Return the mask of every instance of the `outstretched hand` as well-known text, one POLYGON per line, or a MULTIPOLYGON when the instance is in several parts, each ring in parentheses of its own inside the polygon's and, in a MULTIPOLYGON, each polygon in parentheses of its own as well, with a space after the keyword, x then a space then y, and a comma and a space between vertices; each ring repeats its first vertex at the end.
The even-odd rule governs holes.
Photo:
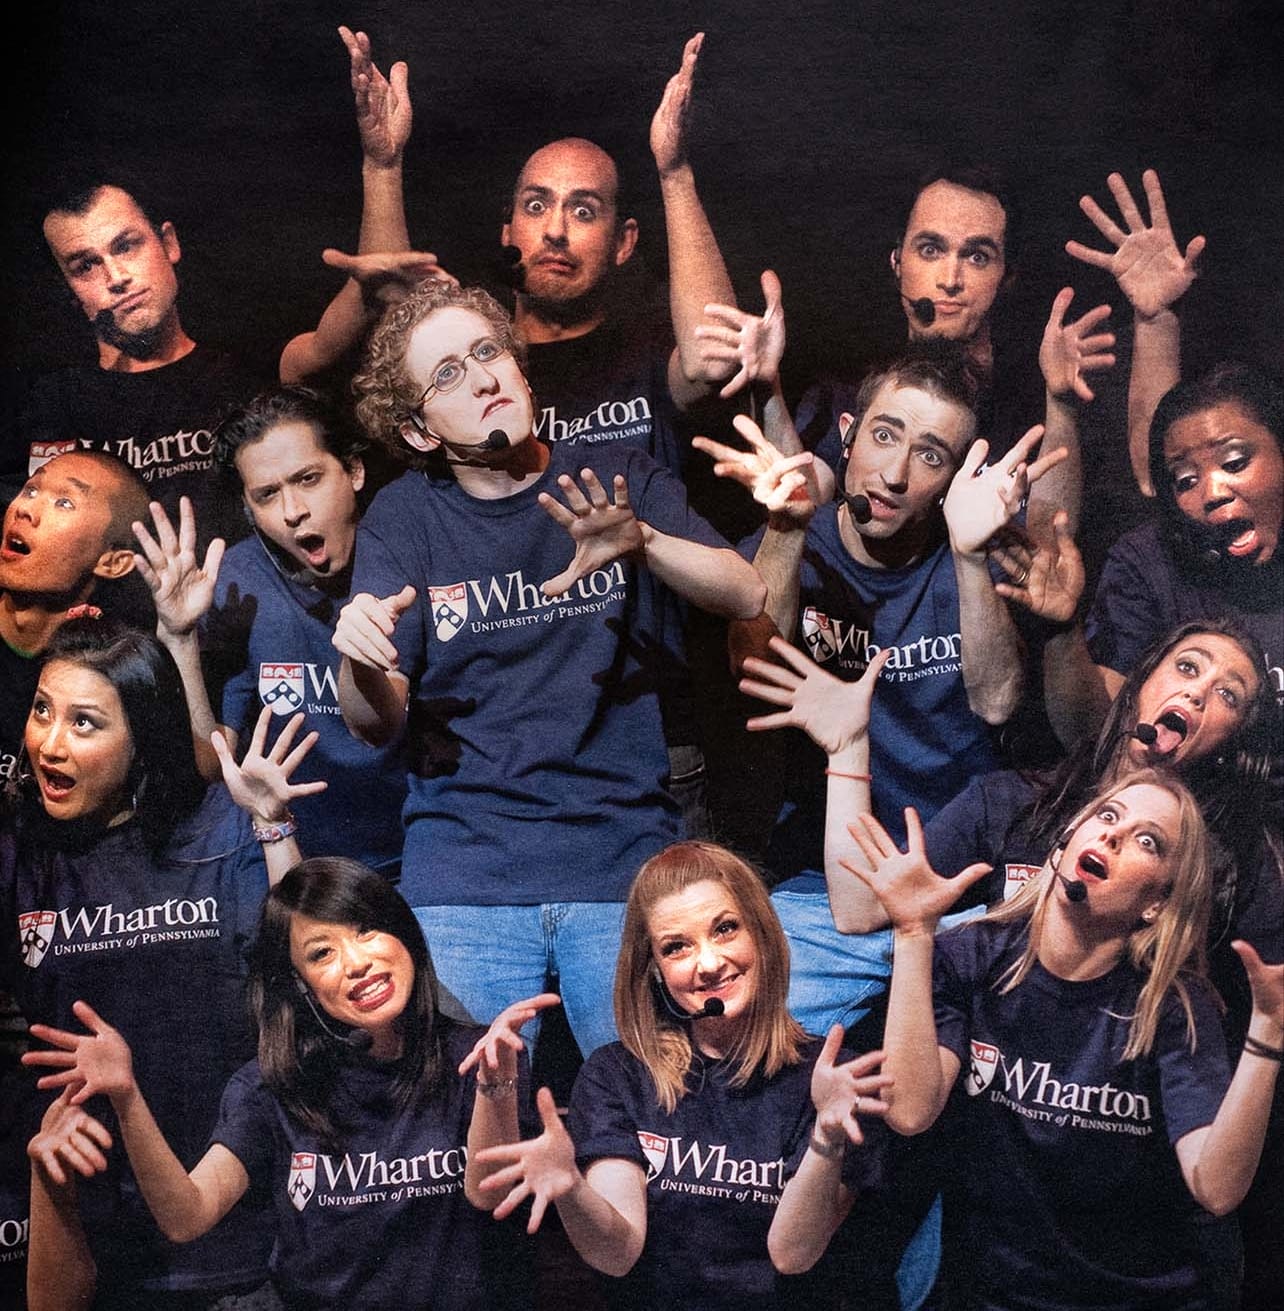
POLYGON ((190 499, 183 495, 179 505, 179 528, 176 534, 163 505, 153 501, 149 507, 155 531, 155 537, 140 520, 132 523, 132 529, 142 551, 134 556, 135 566, 151 591, 156 612, 159 635, 180 637, 190 633, 212 604, 218 575, 225 549, 224 539, 216 538, 209 543, 203 563, 197 563, 195 514, 190 499))
POLYGON ((714 474, 735 481, 748 490, 756 501, 770 512, 783 514, 801 526, 811 520, 818 502, 819 491, 815 484, 813 454, 806 451, 783 457, 754 421, 743 415, 733 417, 733 427, 748 442, 749 450, 741 450, 698 435, 692 439, 692 446, 714 459, 714 474))
POLYGON ((1035 425, 1001 460, 978 473, 988 454, 988 443, 982 438, 974 442, 949 487, 944 503, 944 512, 952 549, 962 555, 977 552, 1018 513, 1031 485, 1068 456, 1067 448, 1061 447, 1028 464, 1029 456, 1044 434, 1043 425, 1035 425))
POLYGON ((783 708, 779 711, 748 719, 746 727, 753 732, 788 727, 801 728, 831 757, 867 736, 871 704, 877 680, 893 649, 885 648, 873 657, 859 680, 848 683, 836 677, 778 635, 770 640, 769 649, 784 663, 776 664, 752 656, 744 660, 740 691, 783 708))
POLYGON ((1097 250, 1069 240, 1064 249, 1074 258, 1111 273, 1140 319, 1152 319, 1170 308, 1187 291, 1197 275, 1197 262, 1207 243, 1202 235, 1192 238, 1182 253, 1175 240, 1158 174, 1149 168, 1141 176, 1150 216, 1149 224, 1144 220, 1123 177, 1117 171, 1106 179, 1127 230, 1121 229, 1089 195, 1080 198, 1080 209, 1114 248, 1113 252, 1097 250))
POLYGON ((350 60, 350 78, 363 154, 373 163, 383 167, 398 164, 411 132, 413 114, 408 88, 408 67, 402 60, 393 64, 386 79, 372 61, 370 39, 365 32, 354 32, 341 25, 338 32, 348 52, 350 60))
POLYGON ((908 842, 906 851, 900 851, 884 828, 872 814, 861 814, 848 830, 869 863, 867 870, 843 860, 843 866, 869 886, 885 909, 895 930, 902 933, 932 934, 940 918, 965 890, 993 869, 989 864, 977 863, 969 866, 952 879, 941 878, 927 861, 922 827, 917 811, 909 806, 905 811, 908 842))
POLYGON ((1074 289, 1066 287, 1055 297, 1039 350, 1039 362, 1048 392, 1057 398, 1073 396, 1084 402, 1091 402, 1095 396, 1083 375, 1113 367, 1117 359, 1112 352, 1115 342, 1114 333, 1094 331, 1111 315, 1111 307, 1105 304, 1097 306, 1072 323, 1065 323, 1065 316, 1074 297, 1074 289))
POLYGON ((1231 944, 1246 970, 1251 990, 1254 1018, 1261 1017, 1274 1030, 1267 1045, 1280 1047, 1280 1038, 1284 1035, 1284 963, 1272 965, 1265 964, 1256 949, 1247 941, 1235 940, 1231 944))
POLYGON ((529 1197, 533 1199, 527 1233, 537 1232, 549 1204, 568 1194, 580 1177, 575 1161, 574 1145, 559 1117, 551 1091, 541 1087, 535 1101, 544 1130, 537 1138, 488 1148, 477 1154, 478 1164, 504 1167, 482 1180, 481 1187, 487 1190, 510 1189, 493 1213, 496 1220, 504 1219, 529 1197))
POLYGON ((890 1108, 882 1098, 882 1093, 894 1084, 893 1077, 879 1073, 885 1055, 881 1050, 867 1053, 842 1064, 834 1064, 843 1040, 843 1026, 835 1024, 829 1031, 813 1071, 811 1082, 811 1098, 816 1111, 815 1132, 817 1137, 828 1144, 836 1144, 844 1138, 857 1146, 864 1141, 857 1117, 863 1115, 884 1116, 890 1108))
POLYGON ((516 1077, 517 1058, 524 1045, 520 1035, 521 1028, 541 1011, 561 1003, 560 997, 554 993, 544 993, 512 1004, 499 1015, 461 1063, 457 1071, 461 1077, 472 1069, 477 1068, 479 1083, 516 1077))
POLYGON ((421 283, 430 280, 458 287, 458 280, 441 267, 433 253, 415 251, 379 252, 351 255, 333 248, 322 251, 322 262, 345 273, 359 284, 365 305, 372 310, 399 303, 421 283))
POLYGON ((650 126, 650 145, 660 177, 665 177, 687 162, 687 129, 694 78, 699 54, 705 35, 701 31, 688 40, 684 47, 680 68, 668 81, 650 126))
POLYGON ((542 594, 550 599, 562 596, 581 578, 619 558, 643 552, 646 545, 643 530, 632 509, 625 477, 617 473, 613 480, 613 499, 609 499, 595 473, 585 467, 580 474, 583 491, 570 475, 563 474, 557 480, 565 499, 565 505, 548 493, 540 493, 538 500, 543 509, 569 533, 575 545, 575 552, 569 567, 542 584, 542 594))
POLYGON ((1085 568, 1071 531, 1067 511, 1061 510, 1055 514, 1052 523, 1053 541, 1048 543, 1011 529, 1002 542, 990 551, 990 557, 1004 569, 1009 579, 993 584, 997 594, 1026 608, 1043 619, 1056 623, 1067 623, 1076 613, 1085 585, 1085 568))
POLYGON ((756 316, 735 306, 718 303, 705 304, 704 311, 706 321, 694 329, 701 360, 710 378, 724 377, 733 366, 737 371, 721 389, 719 395, 726 400, 751 383, 775 384, 786 344, 786 328, 780 280, 772 270, 765 270, 759 277, 765 303, 763 314, 756 316))
POLYGON ((28 1051, 20 1059, 28 1067, 54 1069, 56 1073, 44 1075, 36 1082, 40 1089, 63 1089, 67 1091, 69 1105, 78 1106, 94 1095, 118 1096, 130 1093, 135 1087, 132 1069, 132 1053, 123 1036, 103 1019, 85 1001, 76 1001, 72 1007, 73 1014, 88 1029, 87 1033, 77 1034, 41 1024, 31 1024, 30 1030, 32 1037, 52 1045, 52 1050, 28 1051))
POLYGON ((288 812, 290 800, 324 791, 328 785, 324 780, 302 783, 290 783, 293 773, 319 740, 319 733, 311 731, 291 750, 294 739, 305 718, 303 712, 293 715, 281 731, 271 749, 265 752, 268 726, 275 714, 270 706, 264 706, 257 720, 248 749, 239 766, 222 732, 217 730, 211 736, 211 743, 219 760, 225 785, 236 804, 262 826, 279 823, 288 812))
POLYGON ((331 643, 341 654, 358 663, 387 672, 396 671, 399 659, 397 649, 392 639, 397 624, 404 612, 414 604, 417 594, 413 586, 407 585, 394 596, 379 598, 369 593, 358 593, 341 609, 331 643))
POLYGON ((38 1133, 30 1140, 27 1150, 29 1159, 57 1186, 64 1187, 70 1182, 66 1167, 87 1178, 107 1170, 107 1160, 103 1153, 113 1147, 112 1136, 102 1124, 81 1107, 74 1104, 69 1089, 65 1088, 46 1110, 38 1133))

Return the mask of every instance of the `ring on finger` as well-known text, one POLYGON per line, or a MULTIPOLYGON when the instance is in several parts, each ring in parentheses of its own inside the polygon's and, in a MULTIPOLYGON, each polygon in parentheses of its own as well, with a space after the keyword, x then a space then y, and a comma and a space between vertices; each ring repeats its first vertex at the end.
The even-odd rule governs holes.
POLYGON ((1028 566, 1024 566, 1018 575, 1014 577, 1012 581, 1014 586, 1019 587, 1023 587, 1027 581, 1030 575, 1030 570, 1028 566))

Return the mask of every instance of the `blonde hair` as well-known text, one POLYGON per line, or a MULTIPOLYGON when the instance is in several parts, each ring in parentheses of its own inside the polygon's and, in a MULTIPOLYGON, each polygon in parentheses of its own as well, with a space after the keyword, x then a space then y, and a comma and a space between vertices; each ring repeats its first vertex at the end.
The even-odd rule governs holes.
POLYGON ((804 1030, 788 1013, 789 947, 761 877, 744 860, 722 847, 707 842, 682 842, 670 846, 643 864, 631 887, 626 905, 614 989, 615 1020, 624 1047, 647 1067, 655 1086, 657 1103, 668 1114, 685 1094, 693 1055, 689 1026, 668 1013, 657 1001, 651 981, 656 964, 652 951, 649 921, 657 902, 706 880, 722 886, 736 904, 757 951, 757 980, 745 1017, 743 1033, 726 1058, 737 1065, 731 1086, 742 1087, 759 1071, 767 1078, 800 1061, 804 1030))
POLYGON ((1190 1049, 1195 1051, 1196 1035, 1190 996, 1183 975, 1206 975, 1205 948, 1212 896, 1212 869, 1203 815, 1191 792, 1173 776, 1151 768, 1122 774, 1098 791, 1071 819, 1039 874, 982 919, 997 922, 1029 920, 1029 932, 1024 954, 1001 976, 999 992, 1011 992, 1029 973, 1037 956, 1049 905, 1056 886, 1059 857, 1074 830, 1105 801, 1131 786, 1150 785, 1165 790, 1179 803, 1179 832, 1168 858, 1169 879, 1163 903, 1152 922, 1140 920, 1128 936, 1126 952, 1132 967, 1146 977, 1131 1021, 1123 1059, 1134 1060, 1151 1052, 1163 1004, 1170 990, 1176 994, 1185 1012, 1190 1049))
POLYGON ((409 296, 386 311, 369 339, 361 369, 352 381, 357 419, 371 439, 404 463, 421 463, 402 437, 402 427, 415 407, 422 389, 409 375, 404 364, 412 332, 434 312, 448 307, 473 311, 486 320, 496 338, 525 370, 526 347, 517 334, 513 322, 501 305, 480 287, 464 288, 436 280, 422 283, 409 296))

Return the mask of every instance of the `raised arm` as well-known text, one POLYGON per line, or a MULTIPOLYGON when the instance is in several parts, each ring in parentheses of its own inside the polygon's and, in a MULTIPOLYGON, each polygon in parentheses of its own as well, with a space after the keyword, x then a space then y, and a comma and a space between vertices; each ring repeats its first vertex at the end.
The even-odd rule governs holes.
POLYGON ((323 780, 301 783, 291 783, 292 775, 320 738, 316 731, 309 732, 295 747, 294 740, 305 719, 303 712, 295 715, 285 724, 271 748, 267 749, 267 729, 275 714, 268 705, 261 710, 243 760, 238 764, 226 739, 217 730, 210 740, 217 755, 228 792, 251 820, 255 838, 262 844, 270 887, 275 884, 302 858, 294 835, 298 828, 289 808, 290 800, 324 791, 328 784, 323 780))
POLYGON ((1197 262, 1207 243, 1202 235, 1192 238, 1182 253, 1175 240, 1158 174, 1148 169, 1141 176, 1150 218, 1146 223, 1122 175, 1113 172, 1106 180, 1126 228, 1126 232, 1088 195, 1080 199, 1080 208, 1114 250, 1100 251, 1070 240, 1065 249, 1072 257, 1111 273, 1134 309, 1134 337, 1128 400, 1128 437, 1130 462, 1141 493, 1153 497, 1149 468, 1149 426, 1159 400, 1180 378, 1180 327, 1174 307, 1197 277, 1197 262))
POLYGON ((893 1080, 878 1071, 884 1054, 877 1050, 841 1064, 835 1064, 843 1038, 841 1025, 832 1026, 811 1076, 811 1095, 816 1114, 807 1149, 798 1169, 785 1187, 768 1234, 768 1248, 774 1267, 786 1275, 807 1272, 824 1253, 836 1229, 848 1213, 855 1197, 842 1181, 841 1169, 850 1144, 858 1149, 865 1141, 857 1118, 862 1115, 885 1115, 890 1106, 881 1097, 893 1080))
POLYGON ((1019 701, 1022 683, 1022 663, 1018 633, 1005 605, 995 590, 988 567, 987 547, 994 535, 1014 517, 1030 486, 1066 457, 1064 450, 1052 451, 1027 466, 1026 461, 1044 433, 1036 426, 1001 460, 979 473, 989 448, 984 439, 974 442, 947 492, 944 507, 959 594, 962 672, 970 709, 990 725, 1001 725, 1012 715, 1019 701))
POLYGON ((584 1175, 576 1165, 574 1144, 562 1124, 549 1088, 539 1089, 537 1107, 544 1131, 535 1139, 489 1148, 480 1154, 480 1163, 491 1172, 481 1186, 486 1190, 510 1190, 494 1211, 495 1219, 504 1219, 527 1197, 533 1198, 528 1233, 536 1233, 550 1202, 555 1203, 566 1234, 581 1257, 595 1269, 618 1277, 627 1273, 637 1261, 646 1239, 646 1188, 644 1171, 636 1162, 614 1158, 595 1161, 584 1175))
POLYGON ((932 982, 932 967, 935 933, 940 917, 965 889, 992 869, 983 863, 970 866, 952 879, 939 878, 927 861, 919 817, 912 807, 905 811, 908 839, 907 850, 901 853, 873 815, 862 815, 851 834, 865 855, 865 865, 850 865, 851 872, 867 883, 880 899, 893 925, 893 968, 884 1038, 883 1073, 893 1080, 887 1123, 901 1134, 916 1134, 929 1128, 940 1114, 960 1069, 958 1057, 937 1043, 932 982))
POLYGON ((188 1242, 204 1234, 222 1219, 246 1190, 249 1178, 239 1160, 221 1144, 211 1147, 189 1175, 167 1143, 133 1077, 131 1052, 123 1037, 81 1000, 73 1004, 73 1012, 89 1033, 78 1034, 33 1024, 32 1036, 51 1044, 53 1049, 25 1053, 23 1064, 57 1071, 38 1080, 38 1087, 67 1090, 69 1106, 78 1107, 93 1095, 107 1095, 117 1115, 124 1145, 145 1200, 163 1234, 173 1242, 188 1242))
POLYGON ((688 154, 688 130, 693 83, 704 34, 699 32, 685 44, 681 66, 668 83, 650 126, 650 142, 660 181, 668 245, 671 319, 677 344, 668 367, 670 395, 680 410, 714 393, 729 372, 714 368, 701 356, 693 334, 708 302, 734 303, 734 291, 720 251, 697 192, 693 171, 688 154))
POLYGON ((546 993, 512 1004, 500 1014, 458 1068, 460 1077, 476 1069, 476 1091, 467 1142, 468 1150, 464 1188, 469 1201, 481 1210, 494 1210, 501 1200, 496 1192, 484 1190, 482 1183, 497 1167, 483 1163, 480 1155, 488 1148, 516 1142, 520 1137, 518 1114, 518 1061, 524 1046, 520 1033, 521 1027, 542 1010, 560 1004, 560 997, 553 993, 546 993))
POLYGON ((1284 965, 1264 965, 1255 949, 1245 941, 1232 943, 1248 972, 1253 1000, 1248 1034, 1230 1086, 1212 1124, 1184 1135, 1175 1145, 1179 1162, 1190 1192, 1205 1209, 1223 1216, 1237 1207, 1247 1193, 1258 1167, 1284 1053, 1284 965))
POLYGON ((1030 489, 1026 522, 1035 536, 1044 537, 1050 532, 1050 520, 1056 511, 1065 510, 1072 530, 1077 532, 1083 488, 1083 478, 1078 418, 1079 408, 1095 397, 1084 375, 1114 366, 1114 334, 1096 331, 1112 312, 1108 305, 1099 305, 1071 324, 1064 319, 1075 294, 1072 288, 1063 288, 1055 298, 1040 346, 1039 360, 1045 383, 1045 417, 1043 445, 1049 450, 1064 448, 1068 455, 1030 489))
POLYGON ((338 684, 339 706, 349 732, 372 746, 386 745, 400 733, 407 715, 409 678, 397 669, 398 653, 392 639, 399 618, 415 601, 416 590, 408 585, 395 595, 379 599, 368 593, 358 593, 342 608, 331 642, 343 657, 338 684))
POLYGON ((625 477, 616 474, 610 499, 592 469, 581 470, 582 490, 568 474, 557 479, 566 503, 545 492, 540 494, 539 503, 552 518, 568 531, 576 547, 570 566, 541 585, 544 596, 560 597, 580 578, 620 558, 635 557, 677 594, 712 614, 734 619, 751 619, 762 612, 766 589, 754 569, 729 548, 717 548, 661 532, 636 518, 630 502, 625 477))
POLYGON ((208 546, 203 564, 196 560, 196 517, 189 497, 180 498, 180 525, 176 534, 165 510, 157 501, 150 504, 155 536, 139 521, 131 526, 142 551, 135 554, 135 567, 150 589, 157 615, 157 638, 172 656, 179 671, 192 727, 193 743, 197 766, 207 783, 220 777, 220 764, 209 740, 217 726, 202 669, 196 625, 211 606, 225 547, 224 539, 214 538, 208 546))
MULTIPOLYGON (((363 206, 358 249, 360 256, 378 252, 400 252, 399 281, 412 286, 417 268, 436 269, 435 257, 411 251, 404 210, 402 157, 412 126, 412 109, 408 87, 408 70, 404 61, 393 64, 386 78, 372 60, 369 36, 340 26, 339 35, 347 49, 356 118, 362 149, 363 206)), ((317 328, 293 338, 283 350, 279 370, 282 383, 299 382, 331 366, 357 343, 390 294, 387 282, 381 282, 371 269, 366 282, 351 276, 323 313, 317 328)), ((421 276, 436 276, 430 270, 421 276)))
POLYGON ((770 651, 781 664, 751 657, 745 661, 740 690, 781 708, 746 721, 751 732, 798 726, 827 753, 824 867, 831 912, 839 933, 868 933, 887 926, 887 917, 872 889, 849 873, 852 862, 864 863, 863 853, 849 833, 858 815, 872 810, 868 727, 871 703, 879 675, 892 651, 888 647, 872 659, 860 679, 851 684, 835 677, 779 636, 770 641, 770 651))

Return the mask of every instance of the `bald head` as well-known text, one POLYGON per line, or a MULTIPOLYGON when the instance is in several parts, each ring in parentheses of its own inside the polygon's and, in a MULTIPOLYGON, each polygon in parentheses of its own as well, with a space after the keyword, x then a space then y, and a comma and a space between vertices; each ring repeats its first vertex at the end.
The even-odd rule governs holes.
POLYGON ((537 304, 569 310, 573 319, 576 306, 590 307, 613 271, 631 258, 638 238, 636 221, 619 215, 619 171, 610 155, 590 140, 571 137, 549 143, 530 155, 521 171, 514 191, 511 216, 502 233, 502 241, 520 250, 524 297, 537 304))

